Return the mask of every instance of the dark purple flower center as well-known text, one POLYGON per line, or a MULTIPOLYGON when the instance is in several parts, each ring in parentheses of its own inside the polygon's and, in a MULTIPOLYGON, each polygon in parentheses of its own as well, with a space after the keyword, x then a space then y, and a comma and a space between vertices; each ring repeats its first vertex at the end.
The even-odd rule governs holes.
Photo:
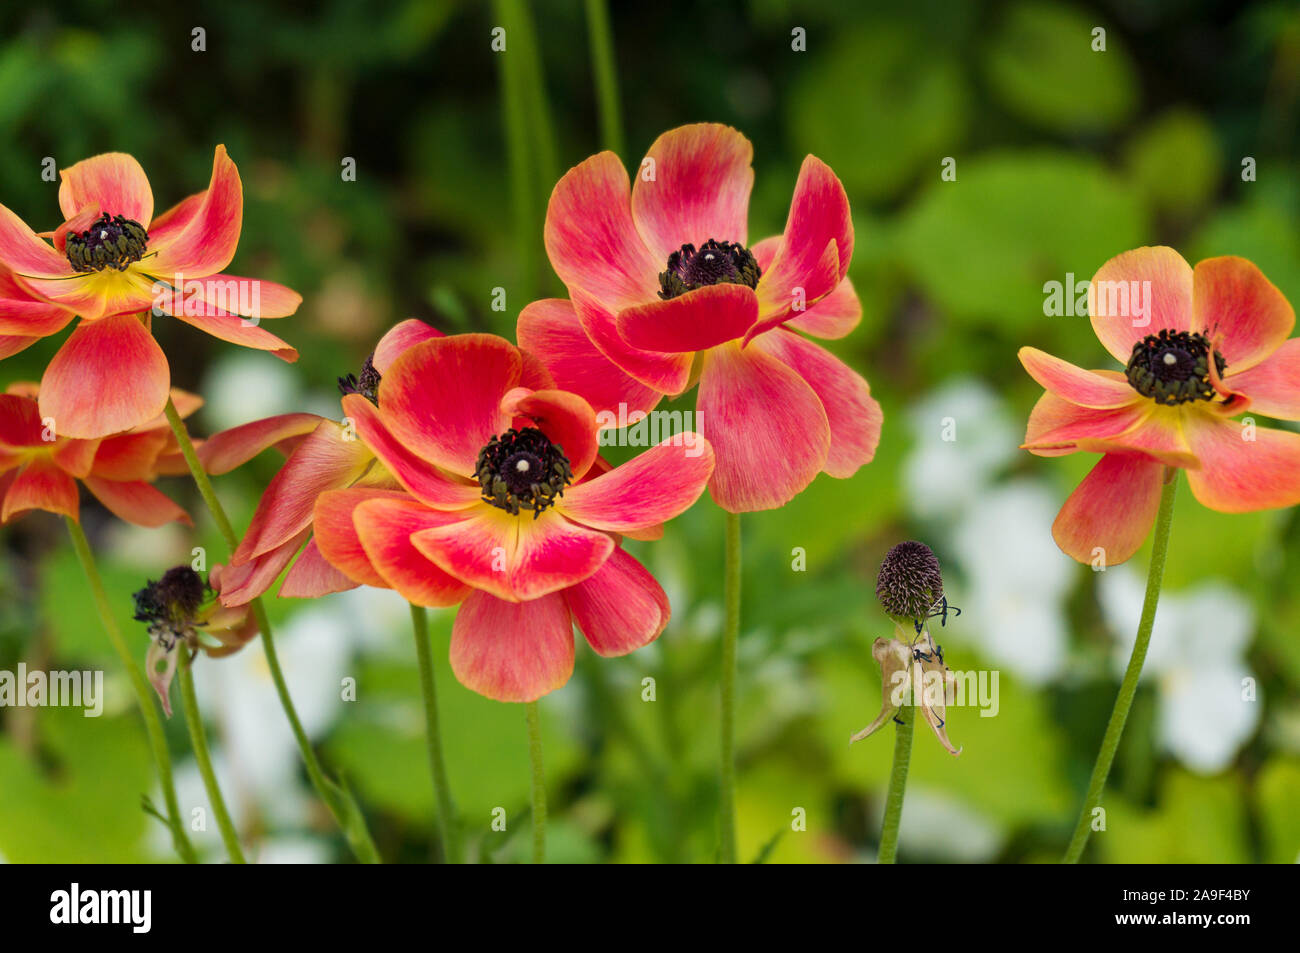
POLYGON ((483 500, 514 515, 525 509, 532 509, 535 518, 555 503, 572 480, 570 464, 559 445, 554 443, 540 430, 536 428, 513 429, 493 437, 479 454, 476 466, 476 476, 482 489, 483 500))
POLYGON ((890 615, 918 621, 926 619, 943 597, 944 593, 939 561, 931 549, 921 542, 908 541, 897 544, 889 551, 882 562, 878 575, 876 593, 882 606, 890 615))
POLYGON ((667 300, 701 287, 723 283, 740 284, 755 288, 762 273, 752 252, 738 243, 719 242, 710 238, 698 249, 688 242, 669 256, 666 271, 659 273, 660 289, 659 297, 667 300))
POLYGON ((133 594, 136 620, 149 623, 149 632, 152 638, 169 651, 178 639, 187 637, 193 633, 196 617, 209 591, 202 577, 189 566, 183 565, 170 569, 157 581, 148 581, 146 586, 133 594))
POLYGON ((69 232, 66 236, 65 252, 72 268, 79 272, 98 272, 110 267, 123 272, 131 263, 141 260, 148 245, 148 232, 139 223, 119 215, 111 217, 105 213, 87 229, 79 233, 69 232))
MULTIPOLYGON (((1150 335, 1135 343, 1126 370, 1127 379, 1135 390, 1161 404, 1174 405, 1197 400, 1212 400, 1216 393, 1211 381, 1209 363, 1212 342, 1202 334, 1184 331, 1172 332, 1163 328, 1158 334, 1150 335)), ((1214 355, 1216 373, 1222 378, 1227 366, 1224 357, 1215 350, 1214 355)))
POLYGON ((373 365, 373 352, 363 363, 360 375, 349 374, 338 378, 338 385, 341 395, 346 395, 354 393, 360 394, 378 407, 378 390, 382 377, 373 365))

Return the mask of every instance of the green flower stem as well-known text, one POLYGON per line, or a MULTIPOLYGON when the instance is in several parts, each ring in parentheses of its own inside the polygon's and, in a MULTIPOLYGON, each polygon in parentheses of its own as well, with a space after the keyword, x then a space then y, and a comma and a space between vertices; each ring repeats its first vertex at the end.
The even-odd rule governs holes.
POLYGON ((591 57, 598 104, 601 138, 605 148, 621 156, 623 151, 622 125, 612 32, 606 0, 586 0, 586 14, 588 23, 591 57))
POLYGON ((89 585, 103 627, 128 674, 144 719, 167 810, 167 818, 175 850, 185 863, 198 863, 197 855, 182 823, 167 743, 153 692, 131 654, 113 615, 104 585, 83 529, 76 520, 65 518, 73 545, 89 585))
POLYGON ((532 858, 534 864, 545 864, 547 806, 543 767, 542 748, 538 705, 535 701, 526 703, 525 707, 529 744, 531 775, 531 795, 533 846, 532 858))
POLYGON ((1110 769, 1130 711, 1148 649, 1164 574, 1177 486, 1178 469, 1166 467, 1155 532, 1144 602, 1134 647, 1095 763, 1086 797, 1073 834, 1063 859, 1063 863, 1078 863, 1090 836, 1093 812, 1099 806, 1110 769))
POLYGON ((444 862, 456 864, 464 863, 458 820, 448 781, 442 747, 435 679, 426 608, 411 603, 411 613, 426 721, 426 744, 437 805, 437 818, 444 862))
MULTIPOLYGON (((311 782, 339 824, 357 858, 364 863, 380 863, 380 857, 358 807, 347 789, 328 779, 321 768, 293 704, 278 658, 268 617, 262 602, 259 597, 250 603, 250 608, 258 624, 265 656, 281 703, 296 739, 311 782)), ((201 495, 232 552, 237 546, 238 541, 232 525, 214 490, 210 479, 198 457, 185 425, 169 397, 165 410, 166 417, 201 495)))
POLYGON ((915 705, 904 704, 895 713, 900 724, 896 728, 894 752, 879 849, 878 864, 892 864, 896 862, 897 849, 903 804, 911 754, 915 716, 915 705))
POLYGON ((735 792, 735 702, 737 671, 737 646, 740 624, 741 566, 740 519, 738 514, 728 512, 726 516, 724 582, 725 616, 722 649, 721 694, 720 797, 719 863, 735 864, 737 859, 735 792))
MULTIPOLYGON (((224 843, 231 862, 237 864, 246 863, 234 825, 228 811, 212 765, 203 724, 197 704, 191 668, 192 657, 182 657, 179 669, 182 705, 198 767, 224 843)), ((178 646, 177 651, 188 652, 183 646, 178 646)))

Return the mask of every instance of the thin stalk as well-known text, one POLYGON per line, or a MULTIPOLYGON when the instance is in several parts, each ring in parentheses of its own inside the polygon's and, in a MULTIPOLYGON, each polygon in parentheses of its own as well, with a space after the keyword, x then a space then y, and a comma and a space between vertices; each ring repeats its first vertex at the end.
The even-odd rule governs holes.
POLYGON ((897 718, 900 723, 896 729, 894 752, 878 856, 878 864, 892 864, 896 862, 897 849, 903 804, 910 763, 915 717, 915 705, 905 704, 898 709, 897 718))
POLYGON ((594 82, 597 98, 602 141, 605 148, 621 156, 623 151, 623 136, 618 84, 612 32, 606 0, 586 0, 586 8, 594 82))
POLYGON ((545 788, 539 713, 537 701, 525 703, 525 708, 529 745, 531 776, 531 798, 533 845, 532 859, 534 864, 545 864, 547 805, 545 788))
MULTIPOLYGON (((325 776, 294 706, 278 658, 268 616, 259 597, 250 603, 250 608, 258 624, 264 651, 277 693, 296 740, 312 784, 339 824, 357 858, 364 863, 381 863, 380 858, 364 820, 349 792, 325 776)), ((229 519, 196 452, 185 425, 169 397, 165 410, 166 417, 201 495, 231 551, 237 547, 237 537, 229 519)))
POLYGON ((425 715, 426 745, 437 806, 437 820, 444 862, 456 864, 464 862, 458 821, 445 766, 440 729, 436 687, 426 609, 411 603, 411 613, 425 715))
POLYGON ((1094 810, 1099 806, 1111 766, 1120 742, 1147 654, 1163 580, 1177 486, 1177 469, 1167 467, 1156 522, 1154 539, 1144 603, 1134 646, 1093 770, 1086 797, 1073 834, 1063 859, 1063 863, 1078 863, 1091 834, 1094 810))
POLYGON ((728 512, 726 516, 724 580, 725 617, 722 648, 721 701, 720 800, 719 863, 731 864, 737 863, 735 795, 735 703, 737 671, 737 647, 740 623, 741 566, 740 519, 738 514, 728 512))
MULTIPOLYGON (((192 657, 184 657, 179 665, 180 685, 182 705, 198 767, 224 843, 231 862, 237 864, 246 863, 234 825, 228 811, 212 765, 204 728, 197 704, 191 667, 192 657)), ((189 651, 178 646, 179 651, 189 651)))
POLYGON ((197 854, 181 822, 170 757, 164 731, 156 707, 155 697, 129 650, 113 615, 102 578, 99 573, 88 541, 78 521, 66 517, 68 529, 77 555, 87 579, 103 627, 127 672, 143 716, 165 803, 174 847, 184 863, 198 863, 197 854))

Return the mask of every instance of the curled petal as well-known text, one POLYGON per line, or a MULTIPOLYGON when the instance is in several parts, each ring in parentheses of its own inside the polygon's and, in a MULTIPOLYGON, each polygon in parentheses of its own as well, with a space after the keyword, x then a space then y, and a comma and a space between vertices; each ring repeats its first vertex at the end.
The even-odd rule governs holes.
POLYGON ((386 373, 394 360, 402 353, 417 344, 430 339, 444 336, 441 331, 418 319, 411 318, 398 323, 381 338, 374 351, 373 366, 381 375, 386 373))
POLYGON ((169 651, 152 639, 146 655, 146 671, 150 685, 154 688, 159 697, 165 715, 170 719, 172 712, 169 695, 169 689, 175 673, 181 649, 175 644, 169 651))
POLYGON ((668 300, 657 300, 621 310, 616 317, 616 326, 619 334, 628 345, 639 350, 669 353, 689 353, 706 349, 743 337, 758 319, 758 299, 753 290, 744 285, 723 283, 699 288, 668 300))
POLYGON ((553 594, 525 602, 504 601, 484 591, 472 592, 457 613, 451 636, 450 659, 453 672, 461 684, 486 697, 503 702, 530 702, 563 686, 573 673, 574 647, 571 616, 562 596, 553 594))
POLYGON ((511 418, 525 418, 515 421, 515 425, 536 426, 555 444, 561 448, 569 461, 574 480, 580 480, 590 468, 598 453, 597 425, 595 414, 590 404, 578 395, 555 389, 532 391, 522 390, 506 395, 502 407, 511 418))
POLYGON ((583 331, 601 353, 640 384, 661 394, 679 394, 685 390, 690 380, 693 355, 688 352, 673 353, 649 351, 633 347, 622 338, 617 329, 615 313, 581 291, 573 288, 570 294, 583 331))
POLYGON ((1154 523, 1160 500, 1163 465, 1149 457, 1133 454, 1108 453, 1104 455, 1066 501, 1052 527, 1053 536, 1061 550, 1079 562, 1090 563, 1100 557, 1109 565, 1119 564, 1133 556, 1142 545, 1154 523))
POLYGON ((214 155, 213 169, 208 189, 189 198, 162 215, 148 227, 150 258, 145 259, 151 274, 167 280, 179 273, 191 278, 201 278, 221 272, 233 259, 242 225, 242 185, 238 171, 223 145, 217 145, 214 155))
POLYGON ((1088 310, 1093 329, 1104 346, 1122 364, 1128 365, 1134 343, 1167 329, 1172 332, 1192 330, 1193 270, 1177 251, 1164 245, 1127 251, 1107 261, 1094 276, 1089 287, 1088 310))
POLYGON ((873 643, 871 654, 881 669, 882 683, 882 706, 877 718, 865 728, 850 737, 850 744, 864 739, 874 733, 891 719, 903 703, 912 659, 907 645, 896 639, 877 638, 873 643))

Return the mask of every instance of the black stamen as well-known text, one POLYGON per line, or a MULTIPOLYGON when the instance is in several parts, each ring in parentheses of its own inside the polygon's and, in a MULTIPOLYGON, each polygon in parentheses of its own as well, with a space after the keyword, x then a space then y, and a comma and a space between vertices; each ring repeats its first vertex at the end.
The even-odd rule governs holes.
POLYGON ((373 352, 363 363, 360 376, 350 374, 338 378, 338 385, 341 395, 346 395, 354 393, 360 394, 378 407, 378 389, 381 382, 381 376, 374 366, 373 361, 373 352))
POLYGON ((123 272, 131 263, 141 260, 148 245, 148 234, 142 225, 121 215, 111 217, 105 213, 81 233, 69 232, 65 237, 65 253, 74 270, 80 272, 98 272, 110 267, 123 272))
POLYGON ((669 256, 666 270, 659 275, 661 290, 658 297, 667 300, 701 287, 722 283, 741 284, 755 288, 761 275, 761 271, 752 253, 739 243, 719 242, 711 238, 697 250, 693 244, 687 243, 669 256))
MULTIPOLYGON (((1135 343, 1126 370, 1126 377, 1135 390, 1161 404, 1174 405, 1197 400, 1212 400, 1216 394, 1210 375, 1209 364, 1211 342, 1205 335, 1185 331, 1173 332, 1163 328, 1158 334, 1150 335, 1135 343)), ((1214 351, 1215 370, 1221 378, 1227 367, 1223 355, 1214 351)))
POLYGON ((476 476, 482 488, 483 500, 516 516, 522 508, 532 509, 535 518, 556 502, 572 479, 570 464, 559 445, 552 443, 541 430, 535 428, 513 429, 492 438, 479 454, 476 467, 476 476))

